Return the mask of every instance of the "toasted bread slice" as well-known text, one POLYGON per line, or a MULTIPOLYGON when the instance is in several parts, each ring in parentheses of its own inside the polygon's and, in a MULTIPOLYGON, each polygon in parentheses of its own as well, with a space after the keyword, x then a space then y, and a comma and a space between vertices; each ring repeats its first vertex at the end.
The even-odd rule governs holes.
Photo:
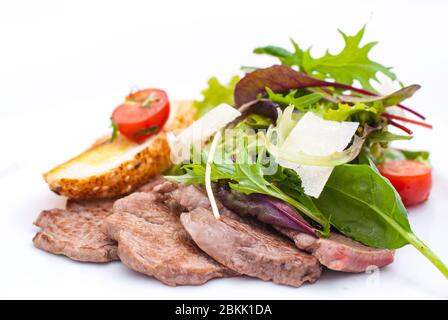
POLYGON ((170 166, 170 150, 166 136, 167 131, 178 133, 193 122, 195 110, 191 101, 173 101, 171 105, 171 115, 163 131, 155 135, 142 144, 137 144, 119 135, 115 141, 110 142, 110 136, 106 136, 98 140, 88 150, 44 174, 44 178, 51 190, 58 194, 73 199, 93 199, 117 197, 129 193, 165 170, 170 166))

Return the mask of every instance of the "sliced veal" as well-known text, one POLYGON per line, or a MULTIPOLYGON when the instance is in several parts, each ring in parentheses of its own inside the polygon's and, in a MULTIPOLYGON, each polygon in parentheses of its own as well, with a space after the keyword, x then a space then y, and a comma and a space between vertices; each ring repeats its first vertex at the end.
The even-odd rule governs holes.
POLYGON ((209 209, 199 207, 189 212, 182 213, 181 218, 182 224, 199 247, 209 255, 224 265, 242 274, 268 281, 269 280, 275 283, 298 287, 305 282, 314 282, 320 277, 321 269, 317 259, 299 250, 291 243, 281 236, 260 227, 254 222, 239 220, 222 215, 220 219, 216 219, 209 209))
MULTIPOLYGON (((369 267, 383 267, 393 262, 394 258, 394 250, 373 248, 363 245, 344 236, 334 233, 328 239, 322 238, 317 239, 306 234, 292 230, 281 228, 276 228, 282 233, 295 242, 296 246, 300 249, 310 253, 316 257, 320 263, 332 270, 347 272, 363 272, 369 267)), ((197 207, 210 208, 210 204, 208 198, 197 187, 190 185, 178 185, 180 186, 169 194, 187 210, 192 210, 197 207)), ((222 214, 229 216, 230 215, 236 215, 218 203, 222 214)))
POLYGON ((383 267, 393 262, 394 258, 394 250, 382 249, 369 247, 336 233, 332 233, 329 238, 315 238, 303 233, 294 230, 282 228, 276 228, 281 232, 294 241, 297 247, 310 253, 318 259, 321 264, 332 270, 347 272, 364 272, 371 267, 383 267))
POLYGON ((160 195, 152 193, 135 193, 117 201, 114 206, 114 214, 107 218, 105 231, 118 242, 118 254, 122 262, 130 268, 136 271, 156 278, 165 284, 172 286, 181 285, 196 285, 204 283, 211 279, 237 275, 233 271, 218 263, 199 249, 181 225, 178 214, 169 207, 161 203, 160 195))
POLYGON ((55 254, 64 255, 74 260, 86 262, 106 262, 118 259, 116 242, 107 236, 103 231, 103 227, 104 219, 110 215, 111 211, 100 209, 83 209, 79 208, 76 210, 68 210, 56 209, 43 211, 35 221, 35 225, 43 229, 34 236, 33 242, 36 247, 55 254))
POLYGON ((96 209, 102 209, 112 211, 113 205, 116 200, 117 199, 104 199, 82 200, 74 200, 68 199, 66 205, 66 209, 69 210, 75 210, 96 209))

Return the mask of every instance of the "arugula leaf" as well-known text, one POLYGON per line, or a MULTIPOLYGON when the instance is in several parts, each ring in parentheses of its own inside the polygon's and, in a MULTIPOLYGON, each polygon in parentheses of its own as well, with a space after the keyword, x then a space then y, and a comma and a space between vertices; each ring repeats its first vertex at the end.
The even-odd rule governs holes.
POLYGON ((196 114, 196 118, 199 118, 212 109, 222 103, 225 103, 230 105, 234 105, 233 94, 234 89, 236 84, 239 80, 239 76, 233 76, 229 83, 225 85, 220 83, 216 77, 213 77, 208 80, 208 87, 201 92, 203 98, 200 102, 199 100, 194 101, 194 106, 197 110, 196 114))
POLYGON ((409 223, 406 210, 398 194, 388 180, 384 178, 375 170, 368 165, 342 165, 335 168, 324 190, 319 198, 315 200, 316 205, 339 231, 351 238, 373 247, 396 249, 408 244, 412 245, 430 260, 443 274, 448 278, 448 269, 442 262, 413 232, 409 223))
MULTIPOLYGON (((365 143, 363 152, 367 156, 376 164, 391 160, 405 160, 406 158, 402 153, 394 149, 388 148, 389 143, 393 141, 400 140, 409 140, 413 138, 413 136, 405 135, 401 135, 395 134, 387 131, 387 126, 377 131, 370 133, 367 138, 365 143)), ((421 162, 426 163, 425 160, 421 162)))
POLYGON ((344 49, 337 54, 333 55, 328 50, 321 58, 314 58, 311 54, 311 48, 303 50, 291 39, 295 51, 293 52, 274 46, 255 48, 254 53, 271 55, 280 59, 281 63, 290 66, 296 66, 301 71, 320 79, 331 79, 337 82, 352 85, 355 80, 359 81, 364 89, 376 92, 370 83, 370 80, 377 80, 376 73, 381 72, 392 80, 396 80, 396 76, 389 68, 369 59, 368 55, 370 51, 378 42, 370 42, 361 47, 360 44, 365 30, 365 26, 353 36, 349 36, 340 30, 338 30, 344 39, 345 45, 344 49))
POLYGON ((304 52, 303 67, 306 72, 324 78, 331 78, 338 82, 349 84, 353 84, 355 80, 359 81, 363 88, 371 91, 375 91, 369 81, 372 79, 377 81, 376 73, 380 72, 392 79, 396 80, 395 74, 382 65, 369 59, 368 55, 370 51, 378 42, 371 42, 361 47, 359 46, 365 31, 365 25, 355 36, 348 36, 339 29, 339 33, 344 37, 345 47, 338 55, 332 55, 327 51, 323 57, 316 59, 312 58, 310 54, 310 49, 304 52))
POLYGON ((284 191, 290 195, 294 197, 304 193, 304 189, 303 189, 301 180, 297 173, 294 170, 279 166, 275 174, 267 176, 266 177, 267 180, 272 183, 279 186, 280 189, 284 191))
POLYGON ((269 88, 265 88, 268 95, 268 99, 274 102, 282 104, 287 106, 292 105, 302 112, 306 112, 310 109, 311 105, 317 102, 322 99, 323 95, 319 93, 313 93, 304 95, 297 97, 297 90, 292 90, 285 95, 279 93, 275 93, 269 88))
POLYGON ((257 54, 264 54, 283 59, 290 57, 293 54, 289 51, 283 48, 276 46, 268 45, 270 46, 261 47, 254 49, 253 52, 257 54))
POLYGON ((264 54, 276 57, 280 60, 282 64, 290 66, 297 66, 301 70, 303 69, 301 68, 303 57, 304 52, 294 40, 290 39, 291 43, 294 47, 294 51, 293 53, 283 48, 271 45, 254 49, 253 52, 256 54, 264 54))

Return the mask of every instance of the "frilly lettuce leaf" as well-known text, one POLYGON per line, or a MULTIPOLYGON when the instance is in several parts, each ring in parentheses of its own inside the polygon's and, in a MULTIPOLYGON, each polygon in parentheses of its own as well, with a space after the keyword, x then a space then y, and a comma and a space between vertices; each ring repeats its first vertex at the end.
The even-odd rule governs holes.
POLYGON ((339 103, 336 108, 329 108, 324 112, 323 117, 326 120, 341 121, 345 121, 349 119, 353 115, 357 113, 363 112, 368 113, 371 115, 377 115, 378 113, 377 108, 358 102, 353 105, 349 105, 344 103, 339 103))
POLYGON ((339 30, 344 40, 345 45, 342 51, 337 54, 332 54, 327 50, 325 54, 319 58, 314 58, 311 54, 311 47, 306 50, 301 49, 295 41, 291 40, 294 48, 294 52, 275 46, 269 46, 257 48, 253 52, 257 54, 267 54, 279 58, 282 64, 290 66, 296 66, 301 71, 320 79, 331 79, 337 82, 352 85, 357 79, 364 89, 375 92, 375 89, 371 86, 370 80, 377 80, 376 73, 381 72, 392 80, 396 80, 396 76, 389 68, 369 59, 368 55, 377 42, 371 42, 361 46, 360 44, 365 31, 365 26, 354 35, 350 36, 339 30))
POLYGON ((197 111, 196 114, 196 118, 199 118, 212 109, 220 104, 225 103, 230 105, 234 105, 233 93, 236 84, 239 80, 239 76, 233 76, 229 83, 225 84, 220 83, 216 77, 213 77, 208 80, 208 87, 201 92, 203 98, 200 102, 199 100, 194 101, 194 105, 197 111))

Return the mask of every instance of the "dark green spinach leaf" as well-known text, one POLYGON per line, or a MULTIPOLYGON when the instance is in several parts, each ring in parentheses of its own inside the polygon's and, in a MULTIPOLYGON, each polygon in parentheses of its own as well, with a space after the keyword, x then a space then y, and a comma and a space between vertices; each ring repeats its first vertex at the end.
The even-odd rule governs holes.
POLYGON ((368 165, 342 165, 335 168, 321 195, 315 202, 320 211, 330 219, 330 223, 341 232, 351 238, 373 247, 394 249, 399 248, 407 244, 411 244, 430 260, 448 278, 448 269, 436 255, 413 233, 409 223, 406 210, 398 194, 388 180, 379 175, 377 171, 368 165))

